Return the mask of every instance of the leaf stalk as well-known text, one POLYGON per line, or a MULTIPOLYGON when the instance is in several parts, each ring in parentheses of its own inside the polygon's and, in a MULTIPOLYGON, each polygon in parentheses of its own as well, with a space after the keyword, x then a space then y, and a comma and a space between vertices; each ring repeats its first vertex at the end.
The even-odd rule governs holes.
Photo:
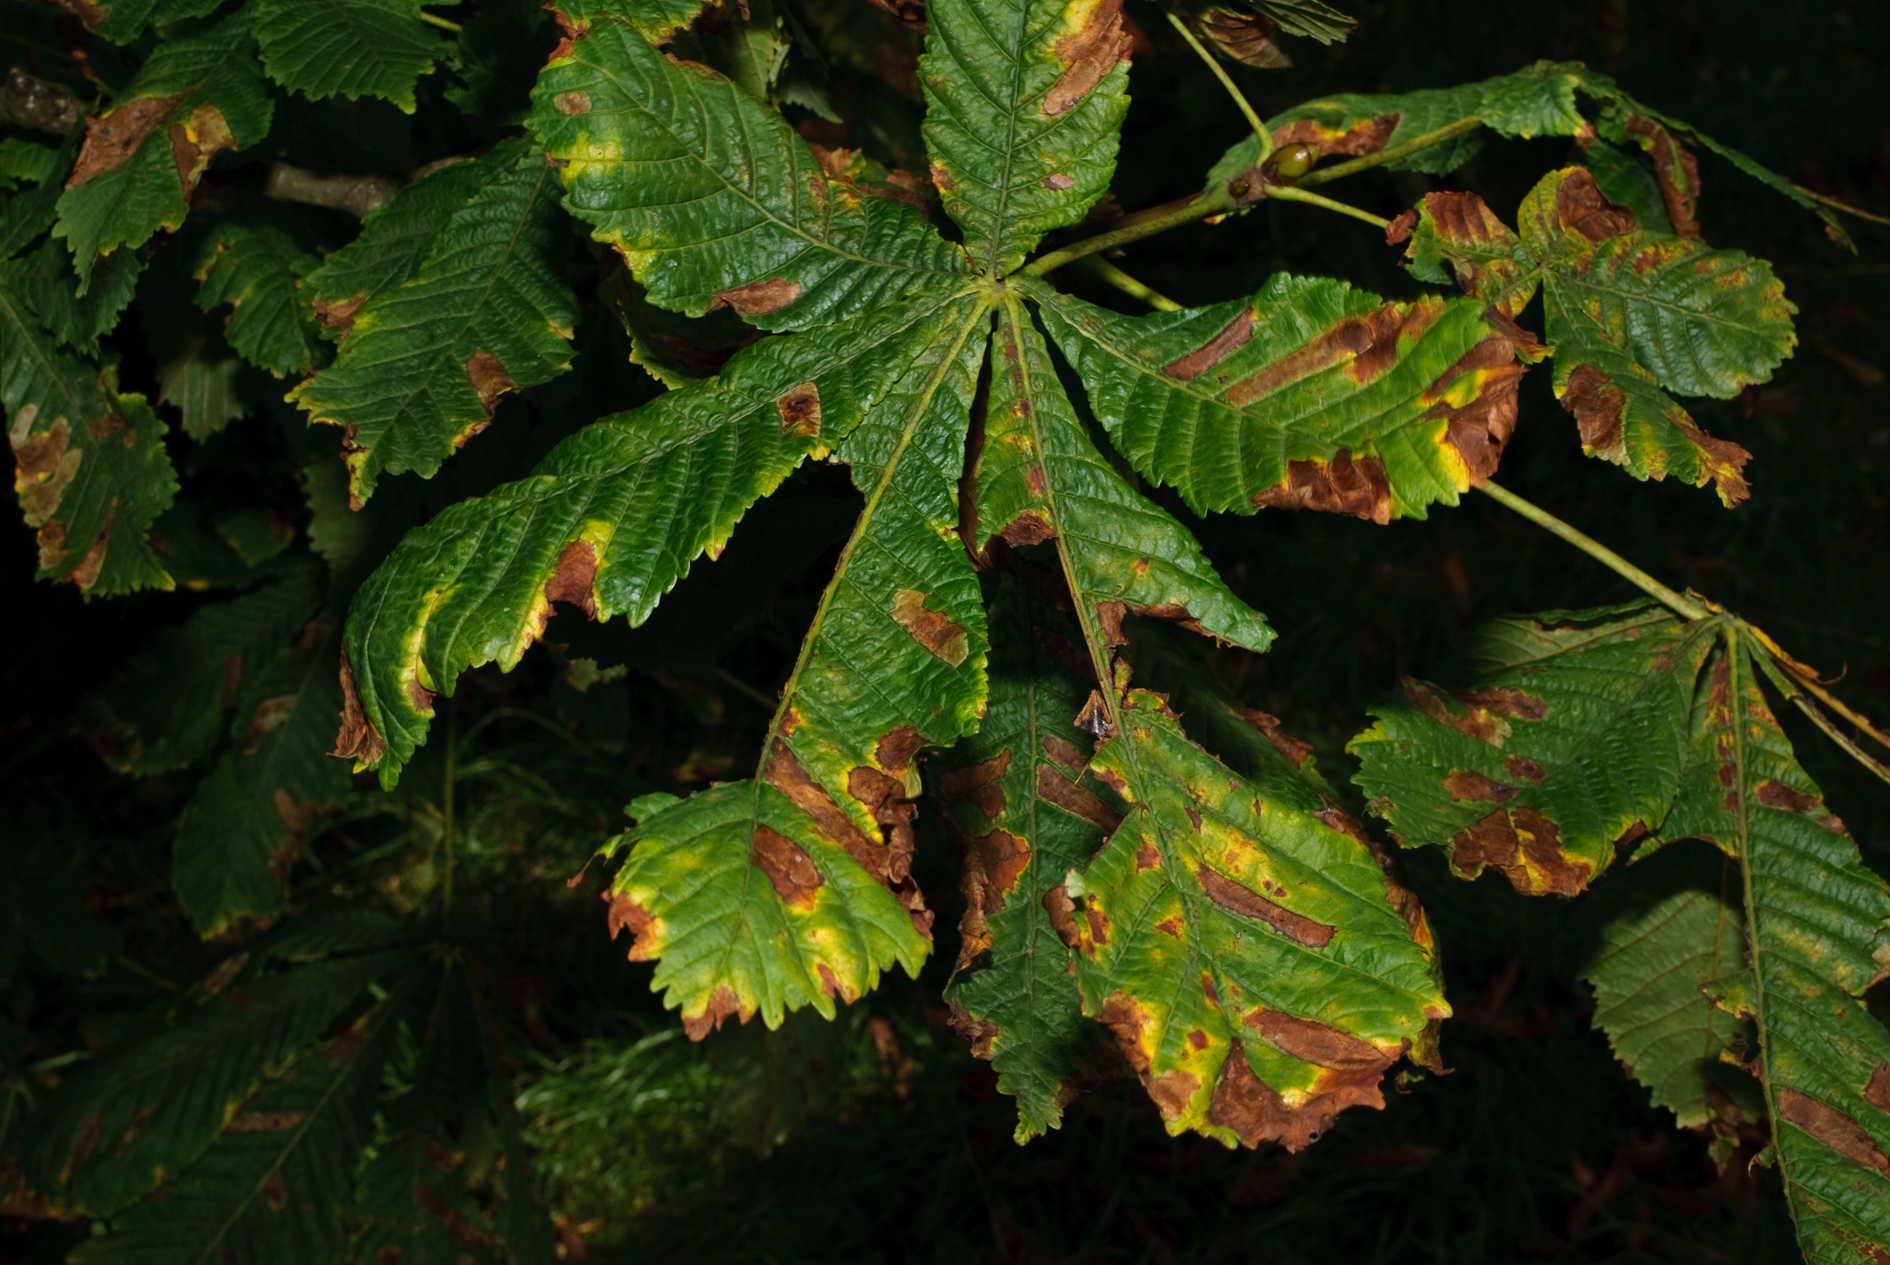
POLYGON ((1152 208, 1126 216, 1111 230, 1086 238, 1041 257, 1020 269, 1020 275, 1041 276, 1083 257, 1114 248, 1196 220, 1233 211, 1239 205, 1227 182, 1218 182, 1214 187, 1186 200, 1152 208))
POLYGON ((1088 255, 1077 261, 1075 266, 1108 285, 1144 302, 1160 311, 1182 311, 1182 305, 1164 296, 1097 255, 1088 255))
POLYGON ((463 25, 421 10, 419 16, 422 21, 453 33, 457 33, 463 30, 463 25))
POLYGON ((1267 197, 1274 200, 1299 202, 1318 207, 1357 219, 1382 229, 1388 228, 1391 222, 1387 219, 1363 210, 1290 185, 1271 186, 1267 191, 1267 197))
POLYGON ((1264 163, 1272 154, 1274 147, 1270 131, 1220 63, 1196 38, 1184 22, 1173 10, 1165 13, 1169 21, 1193 50, 1207 65, 1247 119, 1260 146, 1256 166, 1264 163))
POLYGON ((1708 619, 1712 611, 1666 586, 1607 547, 1565 522, 1491 481, 1486 481, 1480 489, 1503 505, 1547 530, 1586 553, 1689 621, 1708 619))

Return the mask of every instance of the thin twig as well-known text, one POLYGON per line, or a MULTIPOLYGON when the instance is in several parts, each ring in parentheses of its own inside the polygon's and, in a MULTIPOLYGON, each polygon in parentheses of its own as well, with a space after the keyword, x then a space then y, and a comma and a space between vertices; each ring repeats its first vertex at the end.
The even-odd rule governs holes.
POLYGON ((1800 662, 1786 652, 1762 629, 1747 623, 1746 628, 1763 647, 1774 662, 1802 686, 1886 748, 1890 748, 1890 735, 1877 728, 1873 722, 1850 707, 1826 689, 1816 670, 1800 662))
POLYGON ((1832 208, 1871 222, 1890 225, 1890 217, 1868 212, 1849 204, 1794 183, 1792 187, 1804 195, 1832 208))
POLYGON ((1342 178, 1375 167, 1397 161, 1412 154, 1437 145, 1482 126, 1481 121, 1475 118, 1464 118, 1400 144, 1332 166, 1311 171, 1296 182, 1297 187, 1319 184, 1342 178))
POLYGON ((1193 221, 1233 211, 1239 204, 1228 182, 1218 182, 1215 187, 1184 201, 1135 213, 1118 221, 1116 227, 1077 242, 1039 258, 1020 270, 1021 275, 1040 276, 1088 255, 1120 246, 1193 221))
POLYGON ((1182 311, 1182 305, 1164 296, 1097 255, 1089 255, 1077 260, 1075 266, 1107 284, 1162 311, 1182 311))
POLYGON ((1862 765, 1885 782, 1890 783, 1890 768, 1864 751, 1847 735, 1837 728, 1831 720, 1808 698, 1801 694, 1794 693, 1790 696, 1793 703, 1823 732, 1862 765))
POLYGON ((423 11, 418 15, 422 21, 453 33, 458 33, 463 29, 462 25, 423 11))
POLYGON ((1274 147, 1270 131, 1216 58, 1202 46, 1180 17, 1172 10, 1167 13, 1167 18, 1193 50, 1207 65, 1247 119, 1260 146, 1260 152, 1255 161, 1256 165, 1264 163, 1271 154, 1274 147))
POLYGON ((1712 612, 1666 586, 1610 549, 1556 517, 1491 481, 1486 481, 1481 489, 1500 503, 1580 549, 1690 621, 1707 618, 1712 612))
POLYGON ((1294 201, 1316 206, 1360 220, 1382 229, 1389 228, 1390 220, 1374 214, 1293 186, 1273 186, 1267 190, 1267 198, 1282 201, 1294 201))

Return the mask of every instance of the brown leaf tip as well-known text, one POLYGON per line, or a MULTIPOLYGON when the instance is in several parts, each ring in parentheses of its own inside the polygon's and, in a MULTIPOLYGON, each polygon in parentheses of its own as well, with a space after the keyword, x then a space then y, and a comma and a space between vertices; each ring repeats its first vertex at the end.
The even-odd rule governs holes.
POLYGON ((780 415, 783 434, 799 438, 810 438, 818 436, 821 430, 821 403, 817 385, 812 382, 804 382, 775 401, 780 415))
POLYGON ((329 755, 338 758, 350 759, 362 765, 374 765, 385 755, 385 742, 365 715, 348 658, 344 652, 340 659, 339 675, 344 701, 335 748, 329 755))
POLYGON ((734 1016, 745 1025, 755 1014, 754 1007, 744 1005, 727 984, 717 986, 702 1011, 695 1016, 683 1015, 683 1025, 686 1035, 693 1041, 702 1041, 712 1032, 718 1030, 727 1018, 734 1016))
POLYGON ((1087 5, 1079 0, 1067 9, 1067 18, 1082 22, 1081 26, 1058 40, 1052 52, 1067 69, 1046 95, 1040 110, 1047 116, 1060 115, 1079 103, 1120 62, 1129 61, 1134 41, 1124 30, 1121 13, 1122 0, 1090 0, 1087 5))
POLYGON ((780 310, 798 299, 804 290, 801 283, 776 276, 713 294, 708 310, 713 311, 728 308, 743 316, 767 314, 780 310))

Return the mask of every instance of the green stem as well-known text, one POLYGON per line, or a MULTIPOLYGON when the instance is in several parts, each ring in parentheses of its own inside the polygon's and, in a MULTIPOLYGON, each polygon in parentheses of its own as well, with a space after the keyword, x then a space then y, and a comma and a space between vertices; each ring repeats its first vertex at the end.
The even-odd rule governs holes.
POLYGON ((1181 18, 1171 10, 1167 12, 1167 18, 1198 56, 1205 62, 1247 119, 1261 148, 1254 165, 1263 164, 1271 154, 1274 148, 1270 132, 1220 63, 1195 37, 1181 18))
POLYGON ((422 21, 453 33, 458 33, 463 29, 462 25, 423 11, 418 15, 422 21))
POLYGON ((1312 171, 1295 183, 1300 187, 1323 183, 1338 179, 1375 167, 1397 161, 1412 154, 1437 145, 1482 126, 1481 121, 1475 118, 1465 118, 1421 135, 1409 141, 1342 163, 1312 171))
POLYGON ((1863 210, 1855 206, 1794 183, 1792 187, 1809 198, 1842 212, 1879 224, 1890 224, 1890 218, 1863 210))
POLYGON ((1706 618, 1712 613, 1697 603, 1667 587, 1613 551, 1547 512, 1491 481, 1486 481, 1482 487, 1483 491, 1502 504, 1585 552, 1686 619, 1692 621, 1706 618))
POLYGON ((444 758, 441 844, 444 858, 443 899, 444 908, 450 910, 452 902, 454 871, 454 804, 456 796, 457 758, 457 708, 453 700, 447 699, 447 735, 444 758))
POLYGON ((1389 227, 1389 220, 1371 213, 1293 186, 1275 186, 1267 188, 1268 199, 1284 201, 1294 201, 1316 206, 1351 217, 1384 229, 1389 227))
POLYGON ((1164 296, 1097 255, 1088 255, 1077 261, 1075 266, 1107 284, 1146 303, 1157 310, 1166 311, 1182 311, 1182 305, 1164 296))
POLYGON ((1127 216, 1112 230, 1084 239, 1037 259, 1020 270, 1021 275, 1040 276, 1088 255, 1117 247, 1196 220, 1233 211, 1239 205, 1226 182, 1218 182, 1215 187, 1181 203, 1154 208, 1127 216))

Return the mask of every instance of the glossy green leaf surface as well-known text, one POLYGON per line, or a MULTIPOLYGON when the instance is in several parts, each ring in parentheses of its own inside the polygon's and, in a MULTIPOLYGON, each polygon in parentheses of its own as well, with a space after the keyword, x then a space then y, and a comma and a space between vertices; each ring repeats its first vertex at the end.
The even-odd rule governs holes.
POLYGON ((1482 304, 1429 298, 1412 303, 1387 302, 1340 282, 1280 275, 1253 297, 1203 308, 1133 317, 1116 315, 1066 296, 1045 297, 1042 309, 1052 336, 1085 381, 1091 406, 1124 456, 1147 478, 1175 488, 1194 511, 1254 512, 1262 506, 1327 509, 1387 523, 1393 516, 1421 516, 1430 503, 1456 504, 1458 494, 1491 475, 1516 421, 1516 383, 1523 371, 1510 336, 1486 320, 1482 304))
POLYGON ((268 76, 287 90, 300 92, 313 101, 329 97, 381 97, 411 114, 415 110, 414 84, 444 54, 446 46, 422 21, 418 0, 255 0, 253 29, 268 76))
MULTIPOLYGON (((569 343, 576 320, 576 299, 558 270, 555 175, 540 155, 521 142, 508 142, 476 162, 492 165, 496 177, 446 220, 413 280, 391 289, 379 289, 354 313, 335 364, 298 387, 291 396, 316 421, 346 429, 352 496, 365 503, 382 472, 416 471, 428 477, 462 444, 488 424, 502 394, 542 383, 569 368, 569 343)), ((323 278, 317 292, 333 292, 334 279, 323 278)), ((392 278, 391 264, 378 276, 392 278)))
POLYGON ((928 39, 918 72, 928 105, 925 133, 932 180, 941 193, 945 210, 964 229, 967 252, 983 272, 999 277, 1015 269, 1045 232, 1077 222, 1106 190, 1113 173, 1118 134, 1127 108, 1127 63, 1132 43, 1123 26, 1120 0, 1008 0, 995 4, 971 0, 936 0, 927 7, 928 39))

